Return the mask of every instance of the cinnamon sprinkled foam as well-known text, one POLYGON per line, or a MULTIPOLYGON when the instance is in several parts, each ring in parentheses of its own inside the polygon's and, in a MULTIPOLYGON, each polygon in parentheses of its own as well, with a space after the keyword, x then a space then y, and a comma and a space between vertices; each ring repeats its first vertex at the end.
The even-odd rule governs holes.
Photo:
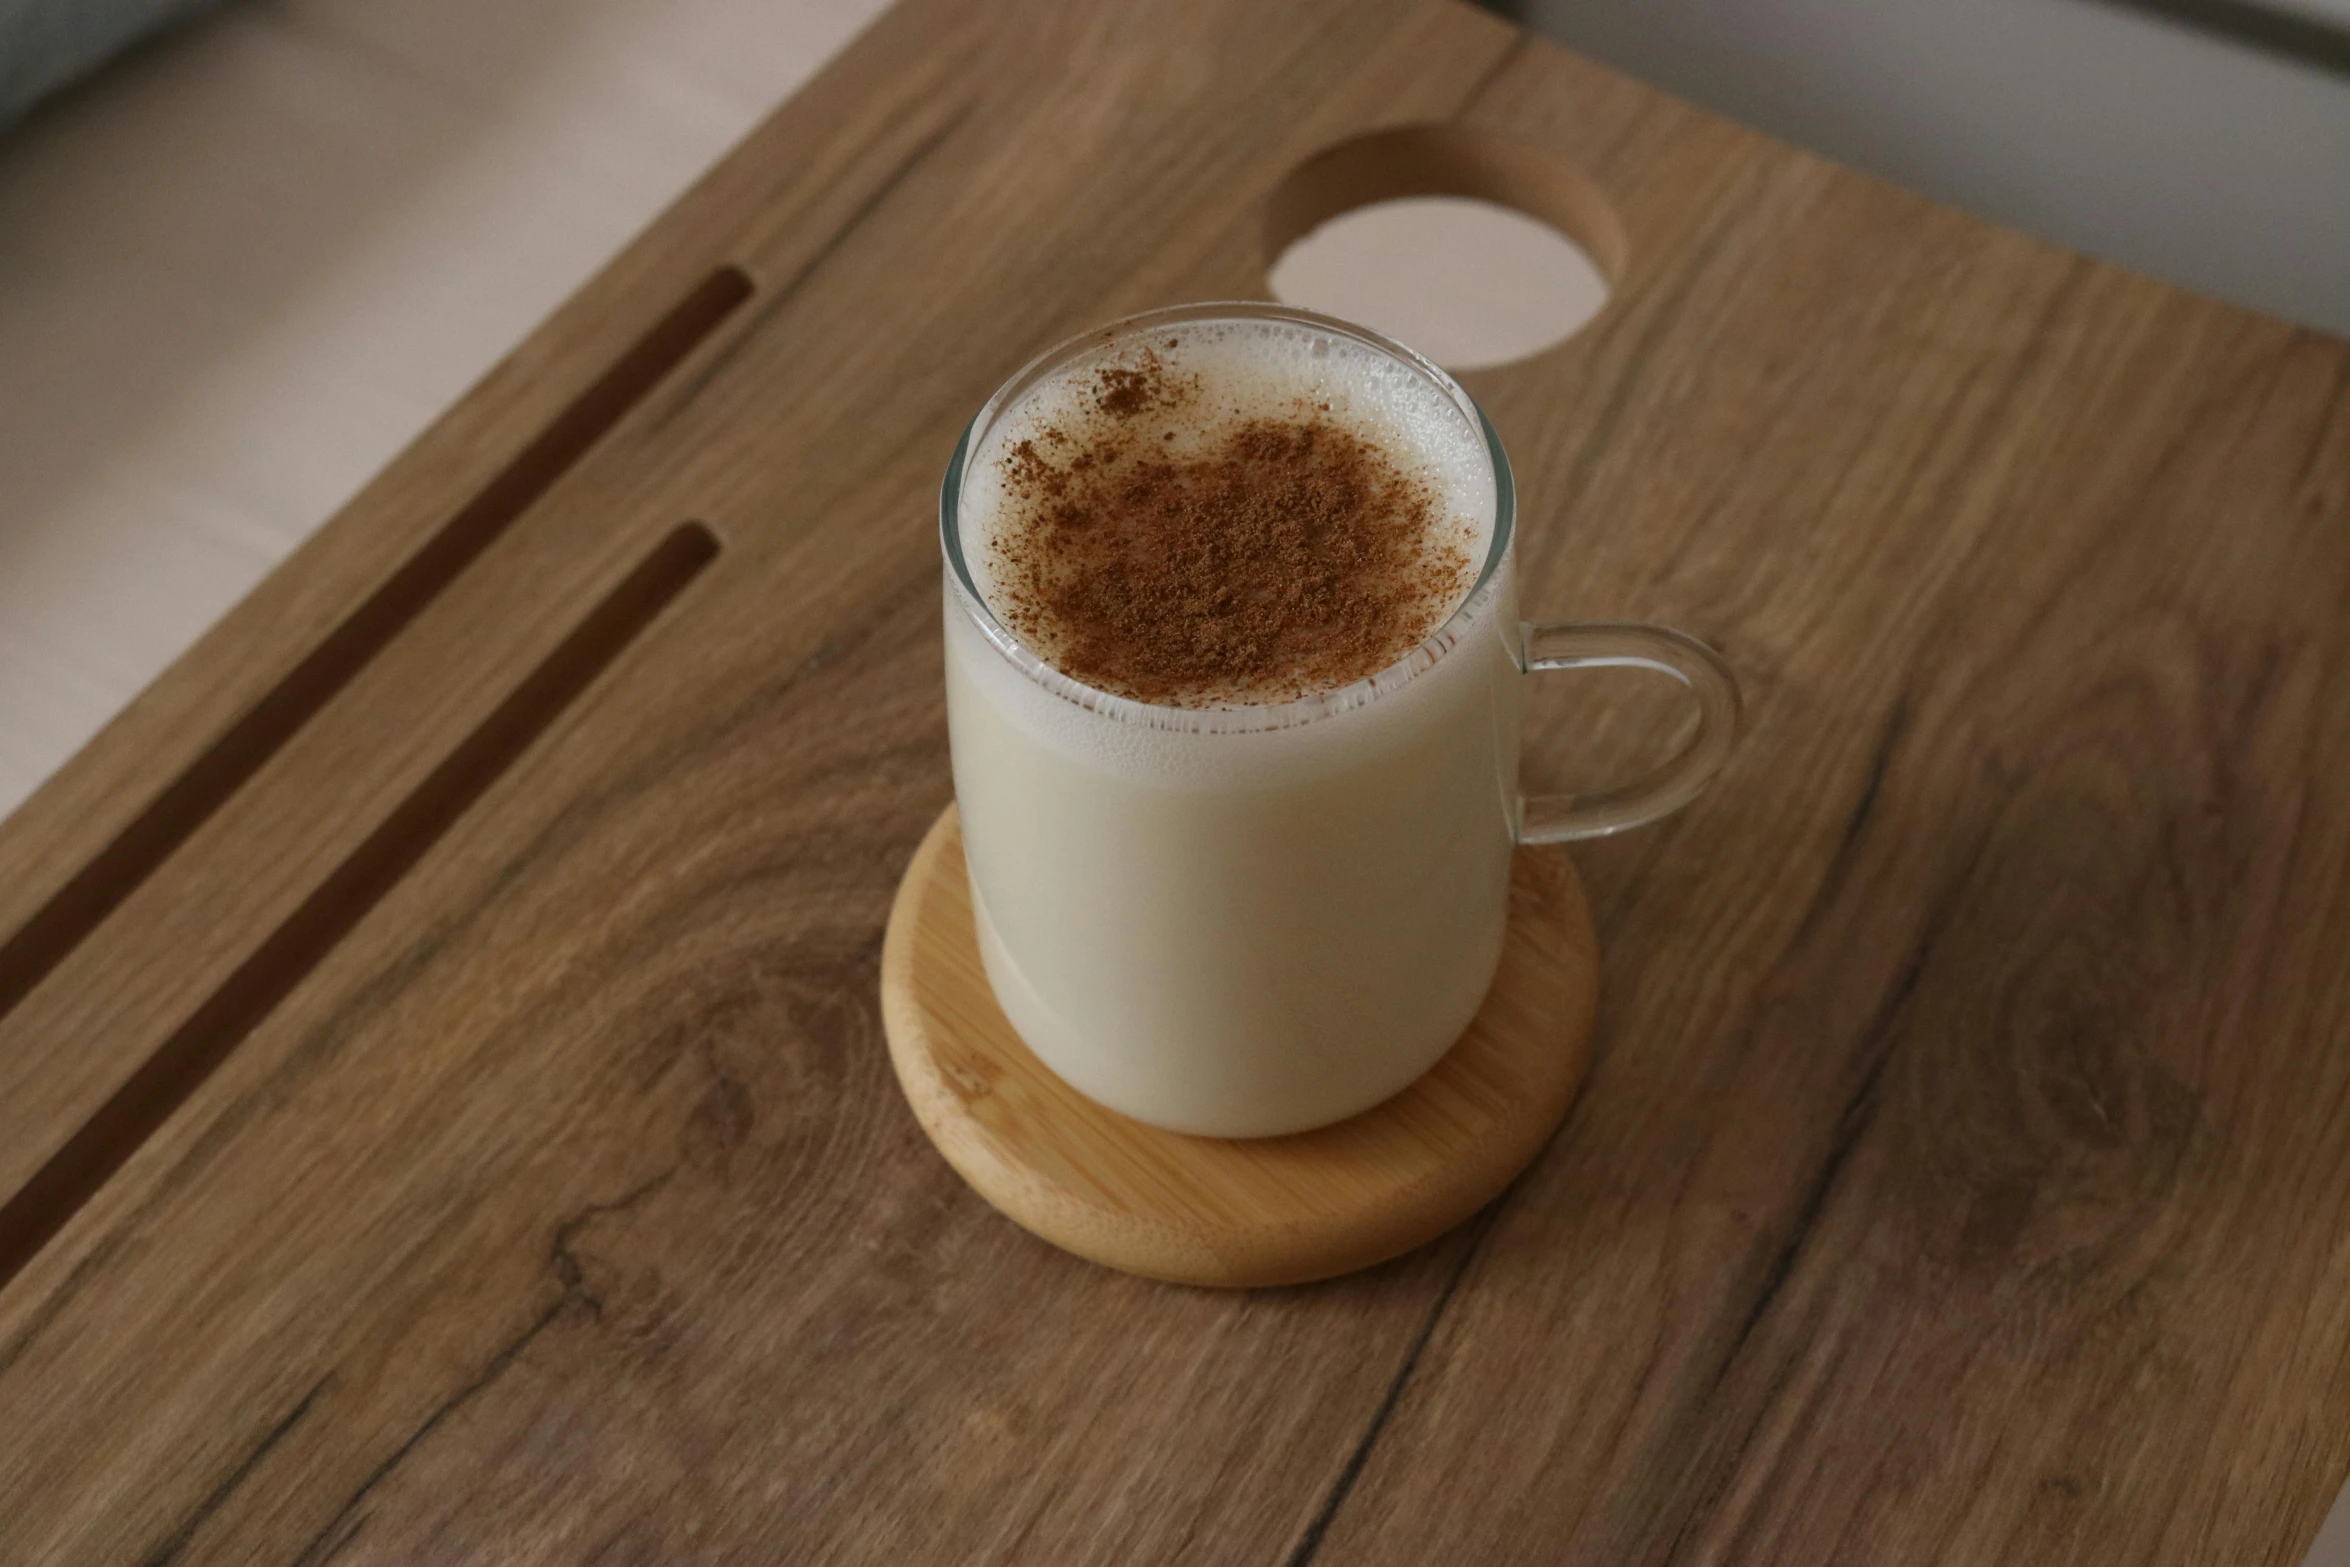
POLYGON ((1427 379, 1366 345, 1300 323, 1238 320, 1188 323, 1069 362, 997 419, 969 471, 962 499, 974 577, 996 618, 1048 662, 1088 686, 1159 706, 1225 707, 1273 704, 1341 688, 1400 661, 1442 624, 1473 587, 1495 502, 1481 431, 1427 379))

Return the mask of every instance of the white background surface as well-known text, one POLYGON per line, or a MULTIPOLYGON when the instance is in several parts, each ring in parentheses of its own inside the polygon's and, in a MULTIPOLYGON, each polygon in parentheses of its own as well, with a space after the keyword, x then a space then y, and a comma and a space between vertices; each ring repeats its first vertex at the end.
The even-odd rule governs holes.
MULTIPOLYGON (((0 812, 4 814, 773 104, 791 92, 882 7, 873 0, 236 0, 0 135, 0 812)), ((2175 247, 2173 275, 2313 319, 2309 289, 2350 307, 2350 119, 2340 85, 2171 35, 2088 33, 2070 0, 1801 0, 1750 9, 1690 0, 1539 0, 1564 35, 1682 92, 1823 145, 1947 197, 1997 210, 2002 190, 2030 209, 2008 219, 2063 238, 2101 211, 2121 217, 2071 242, 2112 256, 2149 241, 2175 247), (2193 203, 2158 201, 2145 211, 2071 200, 2048 184, 2050 137, 2073 136, 2065 160, 2145 165, 2148 147, 2114 145, 2111 116, 2150 80, 2179 145, 2173 181, 2211 181, 2193 203), (2044 112, 2028 136, 2007 128, 1960 156, 1970 88, 1945 68, 1972 57, 2010 104, 2044 112), (2023 34, 2120 54, 2086 66, 2090 96, 2079 97, 2060 58, 2002 64, 1983 52, 1993 6, 2023 34), (2249 128, 2284 148, 2248 186, 2206 145, 2249 128), (2245 255, 2247 223, 2291 240, 2273 255, 2245 255), (1821 42, 1850 70, 1822 87, 1821 42), (2331 176, 2301 210, 2293 194, 2331 176)), ((2350 1567, 2350 1507, 2336 1504, 2310 1564, 2350 1567)), ((1325 256, 1313 287, 1362 288, 1366 280, 1325 256)))
POLYGON ((881 9, 873 0, 239 0, 130 57, 0 137, 0 815, 24 796, 703 169, 881 9))
MULTIPOLYGON (((2080 251, 2270 314, 2350 336, 2350 77, 2102 0, 1518 0, 1531 27, 1620 69, 1846 164, 2080 251)), ((2349 1, 2296 0, 2302 15, 2350 18, 2349 1)))

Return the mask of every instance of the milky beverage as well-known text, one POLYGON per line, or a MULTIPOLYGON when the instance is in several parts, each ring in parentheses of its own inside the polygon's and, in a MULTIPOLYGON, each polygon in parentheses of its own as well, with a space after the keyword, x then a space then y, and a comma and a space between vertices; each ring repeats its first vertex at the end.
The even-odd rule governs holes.
POLYGON ((1506 537, 1496 543, 1497 469, 1474 411, 1448 381, 1330 323, 1211 317, 1099 340, 1009 388, 975 423, 947 494, 946 660, 954 772, 985 971, 1006 1014, 1039 1058, 1076 1088, 1113 1109, 1170 1129, 1222 1136, 1274 1135, 1339 1120, 1395 1094, 1445 1053, 1480 1005, 1500 954, 1517 797, 1518 621, 1506 537))

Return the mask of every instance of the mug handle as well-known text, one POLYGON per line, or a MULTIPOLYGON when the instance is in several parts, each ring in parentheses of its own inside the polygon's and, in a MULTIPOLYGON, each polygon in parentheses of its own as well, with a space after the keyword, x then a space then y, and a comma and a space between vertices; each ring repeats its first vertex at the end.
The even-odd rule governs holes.
POLYGON ((1660 818, 1691 802, 1723 767, 1734 744, 1742 707, 1737 683, 1724 659, 1708 645, 1681 632, 1656 625, 1629 623, 1555 623, 1523 625, 1524 671, 1528 674, 1597 667, 1626 667, 1652 670, 1678 679, 1696 700, 1698 721, 1694 734, 1676 756, 1637 781, 1600 791, 1521 798, 1518 843, 1553 843, 1607 835, 1660 818))

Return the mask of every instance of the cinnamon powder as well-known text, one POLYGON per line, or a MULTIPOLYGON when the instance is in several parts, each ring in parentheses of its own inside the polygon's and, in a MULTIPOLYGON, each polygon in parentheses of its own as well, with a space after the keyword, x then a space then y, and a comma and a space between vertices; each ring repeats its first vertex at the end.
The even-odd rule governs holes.
POLYGON ((1089 417, 1014 443, 1002 459, 1006 509, 994 532, 991 603, 1013 632, 1061 670, 1086 684, 1147 703, 1190 707, 1279 702, 1343 686, 1395 663, 1434 629, 1466 589, 1470 563, 1434 486, 1316 403, 1200 429, 1201 390, 1146 351, 1134 362, 1097 370, 1089 417), (1206 438, 1174 444, 1185 426, 1206 438))

